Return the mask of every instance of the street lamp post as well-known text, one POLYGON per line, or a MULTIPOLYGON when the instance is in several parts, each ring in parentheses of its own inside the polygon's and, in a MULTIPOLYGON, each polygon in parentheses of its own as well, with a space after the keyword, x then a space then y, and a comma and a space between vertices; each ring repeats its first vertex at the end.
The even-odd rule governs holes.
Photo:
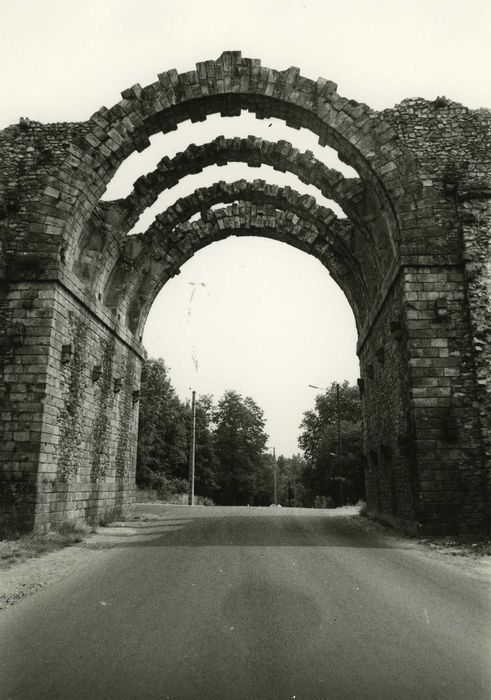
POLYGON ((194 492, 195 470, 195 458, 196 436, 196 399, 195 401, 196 393, 194 389, 192 392, 192 404, 191 409, 192 413, 191 426, 191 439, 190 448, 189 471, 188 505, 194 506, 194 492))

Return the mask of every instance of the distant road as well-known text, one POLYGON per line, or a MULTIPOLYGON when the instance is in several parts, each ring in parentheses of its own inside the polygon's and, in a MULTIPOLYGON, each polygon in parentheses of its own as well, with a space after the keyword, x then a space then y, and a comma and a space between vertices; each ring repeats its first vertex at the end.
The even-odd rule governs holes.
MULTIPOLYGON (((0 699, 5 700, 112 700, 318 700, 347 699, 475 700, 491 698, 491 639, 489 582, 420 552, 413 546, 381 535, 357 520, 328 511, 263 508, 173 507, 156 505, 139 508, 160 517, 120 531, 119 545, 99 555, 95 563, 0 613, 0 699)), ((119 533, 110 528, 107 539, 119 533)))

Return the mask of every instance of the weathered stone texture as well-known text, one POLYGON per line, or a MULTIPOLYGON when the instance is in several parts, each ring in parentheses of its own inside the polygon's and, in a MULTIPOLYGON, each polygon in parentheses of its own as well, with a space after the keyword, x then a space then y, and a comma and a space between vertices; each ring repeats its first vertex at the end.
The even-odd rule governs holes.
MULTIPOLYGON (((2 398, 3 438, 1 445, 2 483, 2 515, 5 521, 14 515, 19 528, 25 523, 17 517, 20 510, 26 524, 40 528, 64 519, 83 521, 108 517, 131 498, 134 480, 138 404, 133 404, 133 393, 139 386, 140 357, 92 314, 87 312, 73 297, 57 285, 42 285, 34 299, 34 309, 24 311, 24 334, 20 343, 11 347, 10 356, 4 360, 4 392, 2 398), (36 306, 49 313, 36 313, 36 306), (117 380, 122 380, 120 389, 115 386, 117 380)), ((12 304, 19 306, 27 295, 32 298, 33 284, 24 284, 13 296, 12 304)))
POLYGON ((234 51, 184 74, 164 72, 153 85, 130 87, 112 109, 101 108, 85 123, 44 125, 24 120, 0 133, 0 336, 1 526, 29 529, 69 518, 94 520, 116 514, 132 496, 138 405, 134 401, 143 353, 140 343, 146 316, 160 287, 200 248, 229 235, 264 235, 286 242, 319 258, 343 290, 353 309, 358 327, 368 504, 369 511, 413 532, 474 532, 488 529, 491 462, 490 238, 491 222, 491 113, 486 110, 470 110, 443 97, 431 102, 414 98, 381 113, 339 95, 334 82, 305 80, 296 68, 276 72, 234 51), (255 137, 216 140, 161 160, 154 171, 138 179, 126 199, 102 203, 101 196, 122 161, 135 150, 145 150, 153 133, 172 131, 184 120, 203 121, 210 113, 236 117, 245 108, 260 118, 278 117, 294 128, 307 127, 357 171, 358 178, 347 178, 283 140, 274 144, 255 137), (144 233, 128 235, 143 211, 166 189, 207 166, 237 161, 292 172, 340 205, 348 219, 338 218, 311 198, 260 180, 218 183, 177 201, 144 233))
POLYGON ((363 429, 365 456, 367 502, 372 512, 392 523, 411 531, 417 531, 418 479, 415 449, 415 433, 411 402, 406 320, 404 310, 404 283, 400 274, 395 281, 369 334, 359 349, 361 374, 360 389, 363 413, 363 429))

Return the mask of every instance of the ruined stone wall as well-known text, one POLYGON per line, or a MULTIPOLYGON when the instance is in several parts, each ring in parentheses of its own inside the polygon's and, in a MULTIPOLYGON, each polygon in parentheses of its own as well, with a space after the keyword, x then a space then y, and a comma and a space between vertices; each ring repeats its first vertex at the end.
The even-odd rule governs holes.
POLYGON ((48 350, 50 343, 53 312, 45 286, 39 282, 50 266, 54 269, 58 267, 57 241, 51 241, 29 221, 29 211, 33 202, 39 200, 43 186, 43 179, 66 155, 66 147, 60 144, 70 136, 71 125, 45 126, 21 119, 19 124, 0 131, 0 245, 1 251, 0 274, 0 409, 2 418, 0 428, 0 527, 13 522, 22 530, 33 526, 37 487, 37 474, 47 375, 48 350))
POLYGON ((420 498, 418 513, 423 522, 432 523, 433 530, 443 532, 452 529, 463 532, 476 530, 486 517, 486 492, 481 447, 481 432, 475 408, 475 387, 463 274, 459 266, 405 268, 404 280, 407 315, 407 342, 409 358, 409 384, 411 388, 418 469, 420 498))
POLYGON ((72 202, 68 194, 50 189, 50 183, 55 181, 60 165, 66 160, 75 141, 86 129, 86 125, 65 123, 45 125, 22 118, 19 123, 0 132, 0 152, 2 156, 0 167, 0 237, 7 260, 11 260, 10 273, 15 278, 22 274, 45 273, 50 268, 55 272, 58 268, 60 259, 59 238, 51 227, 56 223, 50 204, 66 212, 70 211, 72 202), (33 204, 39 202, 43 196, 45 201, 34 213, 33 204))
POLYGON ((1 418, 0 467, 0 529, 14 524, 17 529, 43 528, 48 524, 67 519, 83 521, 108 518, 131 498, 134 486, 138 405, 137 395, 143 350, 114 315, 86 290, 84 284, 67 266, 58 229, 54 232, 53 206, 69 213, 72 202, 68 192, 51 189, 61 162, 65 161, 78 137, 86 128, 84 124, 56 124, 46 125, 23 120, 0 133, 2 160, 0 171, 0 333, 0 404, 1 418))
POLYGON ((131 498, 134 480, 138 402, 132 400, 139 384, 142 350, 98 301, 86 295, 79 279, 64 268, 64 251, 57 234, 51 235, 49 199, 70 211, 70 196, 63 192, 51 192, 50 183, 84 126, 67 124, 43 125, 23 120, 0 133, 2 160, 0 171, 0 481, 0 530, 41 528, 66 519, 83 521, 109 517, 131 498), (46 203, 33 214, 32 206, 42 195, 46 203))
POLYGON ((408 100, 383 114, 417 160, 421 189, 418 206, 403 213, 402 262, 405 266, 405 292, 413 403, 421 493, 419 511, 422 520, 440 524, 442 530, 453 521, 461 532, 479 530, 489 519, 489 476, 491 472, 491 354, 489 350, 490 316, 490 267, 489 263, 491 180, 491 113, 487 110, 470 110, 443 97, 431 103, 423 100, 408 100))

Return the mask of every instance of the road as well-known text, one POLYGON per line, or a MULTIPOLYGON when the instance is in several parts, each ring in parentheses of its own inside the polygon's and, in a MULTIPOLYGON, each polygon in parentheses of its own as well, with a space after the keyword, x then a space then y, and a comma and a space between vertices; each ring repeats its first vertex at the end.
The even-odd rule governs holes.
POLYGON ((116 544, 99 555, 87 570, 75 573, 0 613, 0 697, 4 700, 140 699, 217 700, 416 699, 491 699, 489 581, 420 552, 413 544, 385 536, 362 521, 328 511, 263 508, 178 507, 154 505, 142 508, 155 518, 108 532, 116 544))

